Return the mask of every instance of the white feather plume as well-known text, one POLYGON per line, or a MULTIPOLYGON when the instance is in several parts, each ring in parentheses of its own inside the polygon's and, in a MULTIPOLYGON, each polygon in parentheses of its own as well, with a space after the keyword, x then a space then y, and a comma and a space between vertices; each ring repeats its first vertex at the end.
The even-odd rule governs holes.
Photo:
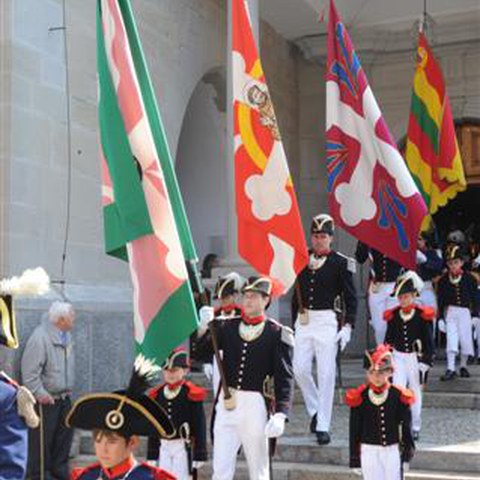
POLYGON ((156 365, 154 361, 146 358, 143 354, 138 354, 135 360, 134 364, 134 368, 137 374, 148 379, 155 376, 162 369, 157 365, 156 365))
POLYGON ((25 270, 20 277, 15 276, 7 279, 2 279, 0 282, 0 294, 6 295, 25 296, 34 296, 43 295, 49 291, 50 287, 50 280, 48 275, 42 267, 36 267, 38 268, 25 270))
POLYGON ((411 270, 409 270, 404 273, 400 277, 397 282, 397 285, 401 284, 399 283, 404 283, 404 281, 411 280, 415 289, 420 293, 423 290, 424 286, 424 282, 416 272, 411 270))
POLYGON ((245 278, 240 275, 236 272, 231 272, 226 275, 222 278, 230 280, 233 279, 234 283, 234 288, 239 291, 242 289, 245 283, 245 278))

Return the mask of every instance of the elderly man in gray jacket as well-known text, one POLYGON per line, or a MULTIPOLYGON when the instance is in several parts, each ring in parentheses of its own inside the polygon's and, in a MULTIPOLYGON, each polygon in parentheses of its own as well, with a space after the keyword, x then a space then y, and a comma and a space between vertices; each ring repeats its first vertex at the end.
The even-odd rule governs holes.
POLYGON ((34 395, 38 402, 41 421, 40 429, 31 430, 29 437, 29 478, 33 480, 40 479, 42 465, 46 480, 69 480, 68 459, 74 432, 65 426, 65 418, 71 406, 70 396, 74 383, 74 356, 70 331, 74 327, 75 313, 71 304, 64 302, 54 301, 50 307, 48 315, 33 332, 26 345, 21 361, 21 370, 23 383, 34 395))

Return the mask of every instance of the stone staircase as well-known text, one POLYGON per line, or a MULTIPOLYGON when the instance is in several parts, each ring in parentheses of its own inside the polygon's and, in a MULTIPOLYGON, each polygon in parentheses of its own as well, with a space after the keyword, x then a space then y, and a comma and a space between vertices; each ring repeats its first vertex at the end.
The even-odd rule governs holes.
MULTIPOLYGON (((415 480, 480 480, 480 366, 470 366, 471 379, 457 379, 451 382, 442 382, 438 380, 443 371, 443 365, 433 368, 424 396, 423 427, 420 440, 417 444, 416 455, 405 478, 415 480)), ((359 479, 358 475, 348 468, 348 425, 349 409, 340 401, 345 389, 341 389, 336 396, 332 429, 332 444, 320 447, 316 444, 314 436, 308 433, 309 419, 305 412, 300 392, 296 390, 293 411, 284 436, 279 440, 274 461, 274 480, 338 480, 359 479)), ((91 440, 87 432, 78 432, 76 440, 76 456, 72 462, 73 465, 85 465, 94 461, 91 440)), ((343 363, 343 384, 345 388, 358 385, 364 380, 359 360, 350 360, 343 363)), ((248 479, 248 472, 243 458, 240 453, 235 479, 241 480, 248 479)), ((211 467, 208 463, 199 473, 199 479, 206 479, 211 477, 211 467)), ((191 374, 194 382, 207 386, 209 382, 200 374, 191 374)), ((211 410, 211 398, 206 404, 207 413, 211 410)), ((141 443, 140 455, 145 453, 145 443, 141 443)))

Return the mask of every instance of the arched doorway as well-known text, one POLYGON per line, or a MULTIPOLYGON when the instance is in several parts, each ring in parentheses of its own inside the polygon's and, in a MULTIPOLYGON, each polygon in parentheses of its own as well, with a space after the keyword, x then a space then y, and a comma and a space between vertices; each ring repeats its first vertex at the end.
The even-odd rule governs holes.
POLYGON ((463 119, 456 122, 456 132, 462 158, 467 184, 467 190, 460 193, 444 207, 440 209, 434 217, 439 236, 443 239, 450 230, 459 229, 467 233, 468 237, 477 242, 480 242, 480 120, 476 119, 463 119))
POLYGON ((207 73, 197 85, 191 97, 184 116, 176 157, 176 170, 195 244, 200 260, 212 252, 224 258, 226 252, 227 210, 227 195, 225 141, 226 118, 225 109, 225 72, 219 67, 207 73))

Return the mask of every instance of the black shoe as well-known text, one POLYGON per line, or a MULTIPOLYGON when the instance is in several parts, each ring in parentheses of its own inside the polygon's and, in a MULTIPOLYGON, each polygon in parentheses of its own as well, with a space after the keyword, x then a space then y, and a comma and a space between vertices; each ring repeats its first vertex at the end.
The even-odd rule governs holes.
POLYGON ((317 414, 316 413, 311 417, 310 426, 310 432, 312 433, 316 433, 317 418, 317 414))
POLYGON ((456 372, 451 370, 447 370, 444 375, 440 377, 440 380, 443 381, 448 381, 453 380, 456 376, 456 372))
POLYGON ((328 432, 324 432, 318 431, 316 432, 317 442, 320 445, 325 445, 329 444, 331 440, 330 436, 328 432))
POLYGON ((460 370, 460 377, 465 378, 469 378, 470 376, 470 374, 466 367, 461 367, 460 370))
POLYGON ((415 441, 419 441, 420 436, 420 432, 418 431, 413 431, 412 436, 413 436, 413 440, 415 441))
POLYGON ((480 358, 479 356, 476 360, 477 365, 480 365, 480 358))

